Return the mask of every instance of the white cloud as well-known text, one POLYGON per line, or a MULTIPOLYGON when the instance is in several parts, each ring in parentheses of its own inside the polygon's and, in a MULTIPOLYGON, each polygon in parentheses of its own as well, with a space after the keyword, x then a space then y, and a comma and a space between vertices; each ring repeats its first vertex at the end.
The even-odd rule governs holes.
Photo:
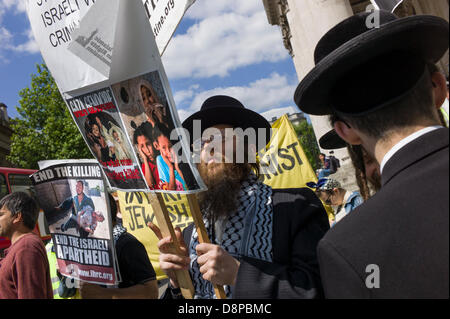
POLYGON ((35 53, 39 53, 40 51, 39 47, 36 41, 35 40, 33 33, 31 29, 28 29, 26 33, 28 40, 27 42, 12 47, 12 50, 19 52, 24 52, 33 54, 35 53))
POLYGON ((175 92, 174 97, 174 98, 176 105, 178 105, 185 101, 190 99, 194 96, 195 90, 199 89, 200 86, 198 85, 193 85, 186 90, 182 90, 175 92))
POLYGON ((3 51, 1 48, 4 48, 9 46, 11 42, 12 36, 10 32, 5 28, 0 26, 0 58, 0 62, 4 62, 4 63, 8 62, 8 61, 2 51, 3 51))
POLYGON ((282 115, 287 114, 293 114, 298 113, 300 112, 298 108, 293 106, 288 106, 290 107, 284 107, 272 109, 268 111, 267 111, 260 114, 264 117, 269 121, 270 121, 274 118, 280 118, 282 115))
POLYGON ((181 123, 185 120, 191 115, 195 112, 188 110, 178 109, 178 113, 181 123))
POLYGON ((281 41, 281 32, 279 28, 271 26, 267 23, 267 18, 261 1, 257 0, 245 1, 200 1, 189 11, 187 17, 202 19, 190 27, 185 34, 180 34, 172 39, 163 57, 163 61, 168 75, 172 79, 193 77, 197 78, 207 78, 215 76, 223 77, 228 76, 230 72, 239 68, 264 62, 275 62, 283 60, 289 57, 288 53, 281 41))
POLYGON ((188 107, 183 108, 182 112, 189 115, 198 110, 204 101, 208 98, 215 95, 228 95, 234 97, 239 100, 248 108, 260 113, 276 108, 282 107, 292 102, 297 83, 290 82, 288 78, 277 73, 273 73, 270 77, 257 80, 245 86, 218 87, 213 89, 202 91, 198 88, 194 88, 184 91, 180 94, 184 99, 179 99, 176 105, 180 106, 180 102, 188 107))
POLYGON ((5 62, 9 61, 5 58, 8 52, 19 52, 32 54, 40 52, 38 46, 34 39, 34 37, 30 28, 23 33, 12 32, 3 25, 3 21, 6 14, 11 14, 15 15, 20 14, 24 14, 26 11, 26 0, 0 0, 0 61, 5 62), (24 35, 28 38, 24 43, 15 44, 14 38, 20 35, 24 35))
POLYGON ((26 0, 0 0, 0 9, 3 8, 8 9, 8 10, 12 8, 15 10, 15 13, 24 13, 26 10, 26 0))
POLYGON ((221 1, 213 0, 215 1, 207 0, 197 0, 187 13, 185 18, 196 19, 204 19, 208 17, 220 15, 226 13, 234 12, 239 14, 248 15, 256 12, 261 11, 262 5, 262 1, 258 0, 231 0, 221 1))

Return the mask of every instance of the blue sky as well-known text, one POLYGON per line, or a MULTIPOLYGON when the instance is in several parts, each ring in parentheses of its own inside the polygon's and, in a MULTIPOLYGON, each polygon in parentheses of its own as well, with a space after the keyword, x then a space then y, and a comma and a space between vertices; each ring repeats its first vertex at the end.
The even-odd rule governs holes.
MULTIPOLYGON (((283 44, 279 27, 269 25, 263 7, 262 0, 197 0, 184 17, 163 56, 163 62, 168 75, 181 120, 198 110, 205 99, 214 94, 225 94, 233 96, 242 101, 245 106, 264 115, 267 119, 287 113, 298 112, 292 99, 298 81, 292 60, 283 44)), ((44 62, 32 35, 26 14, 24 0, 0 0, 0 101, 7 105, 10 118, 18 116, 15 108, 19 103, 19 91, 30 85, 31 74, 36 72, 35 64, 44 62)))

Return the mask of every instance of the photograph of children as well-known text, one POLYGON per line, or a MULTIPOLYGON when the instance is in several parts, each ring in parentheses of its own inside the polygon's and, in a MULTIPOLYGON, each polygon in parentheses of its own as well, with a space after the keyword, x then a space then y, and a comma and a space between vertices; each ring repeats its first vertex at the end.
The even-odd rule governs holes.
POLYGON ((148 189, 145 182, 137 155, 133 150, 132 141, 128 139, 127 133, 122 123, 120 115, 116 106, 111 88, 108 87, 74 97, 71 97, 66 100, 67 105, 73 116, 75 122, 94 156, 99 162, 108 181, 112 189, 118 189, 130 191, 144 191, 148 189))
POLYGON ((84 126, 88 143, 98 159, 104 162, 120 160, 132 159, 131 150, 127 142, 123 131, 111 115, 104 112, 92 114, 87 116, 84 126))
POLYGON ((179 192, 194 191, 200 190, 203 183, 200 179, 195 167, 186 161, 180 161, 180 155, 174 151, 174 145, 178 143, 179 139, 171 140, 171 132, 177 127, 182 127, 178 122, 178 117, 173 114, 176 110, 170 107, 159 73, 155 71, 111 86, 124 124, 141 162, 141 169, 147 183, 152 190, 179 192))

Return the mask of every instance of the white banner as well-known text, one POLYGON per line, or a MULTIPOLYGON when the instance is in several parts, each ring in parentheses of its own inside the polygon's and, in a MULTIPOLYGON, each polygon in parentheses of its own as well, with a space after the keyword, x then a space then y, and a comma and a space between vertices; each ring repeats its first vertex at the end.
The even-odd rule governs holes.
POLYGON ((117 82, 137 75, 143 66, 158 65, 153 56, 155 51, 150 47, 156 44, 157 52, 162 54, 186 11, 196 0, 130 0, 122 2, 113 0, 27 0, 27 12, 35 38, 41 50, 42 55, 54 78, 61 92, 70 92, 95 84, 117 82), (136 32, 130 39, 123 39, 120 33, 116 34, 117 27, 126 20, 119 21, 118 12, 128 12, 127 19, 134 19, 129 14, 137 2, 142 2, 144 6, 140 5, 140 11, 144 11, 150 19, 150 25, 145 26, 142 19, 136 18, 134 25, 136 32), (114 43, 120 43, 120 48, 114 53, 114 43), (137 42, 143 38, 149 38, 144 45, 137 42), (86 16, 85 21, 93 21, 94 23, 79 23, 86 16), (150 41, 152 33, 155 39, 150 41), (99 27, 91 29, 94 24, 99 27), (117 42, 118 38, 125 41, 117 42))
POLYGON ((107 80, 107 77, 67 50, 68 46, 73 41, 72 34, 79 26, 80 21, 94 4, 96 0, 27 0, 27 12, 34 35, 46 64, 49 68, 61 92, 66 92, 74 90, 78 88, 107 80))
POLYGON ((371 0, 372 4, 378 9, 381 10, 385 10, 393 13, 396 9, 403 1, 404 0, 371 0))
POLYGON ((28 15, 42 54, 66 102, 76 124, 95 157, 99 162, 112 188, 128 191, 149 191, 187 193, 197 192, 206 188, 196 168, 189 159, 190 142, 184 139, 172 137, 172 132, 177 132, 181 125, 171 90, 142 0, 98 0, 92 5, 93 0, 29 0, 27 4, 28 15), (67 32, 67 41, 54 46, 52 41, 58 37, 69 21, 75 21, 76 28, 67 32), (154 145, 143 152, 144 145, 154 145))
POLYGON ((162 56, 171 38, 182 18, 187 10, 196 0, 142 0, 149 18, 159 51, 162 56))

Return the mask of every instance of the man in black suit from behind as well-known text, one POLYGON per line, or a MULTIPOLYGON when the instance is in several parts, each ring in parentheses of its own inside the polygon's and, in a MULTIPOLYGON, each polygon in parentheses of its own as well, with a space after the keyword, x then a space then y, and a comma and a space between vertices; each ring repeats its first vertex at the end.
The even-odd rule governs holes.
POLYGON ((449 130, 440 125, 436 104, 441 106, 446 94, 445 78, 430 67, 440 59, 448 48, 448 22, 437 17, 417 16, 399 19, 391 13, 380 11, 375 13, 365 13, 349 18, 332 29, 321 40, 315 50, 316 66, 298 86, 295 96, 296 104, 307 113, 318 115, 330 115, 336 131, 348 144, 361 145, 381 164, 382 188, 377 194, 355 210, 343 221, 327 233, 318 246, 319 263, 326 298, 449 298, 449 130), (372 14, 379 14, 381 25, 371 29, 367 22, 372 14))

